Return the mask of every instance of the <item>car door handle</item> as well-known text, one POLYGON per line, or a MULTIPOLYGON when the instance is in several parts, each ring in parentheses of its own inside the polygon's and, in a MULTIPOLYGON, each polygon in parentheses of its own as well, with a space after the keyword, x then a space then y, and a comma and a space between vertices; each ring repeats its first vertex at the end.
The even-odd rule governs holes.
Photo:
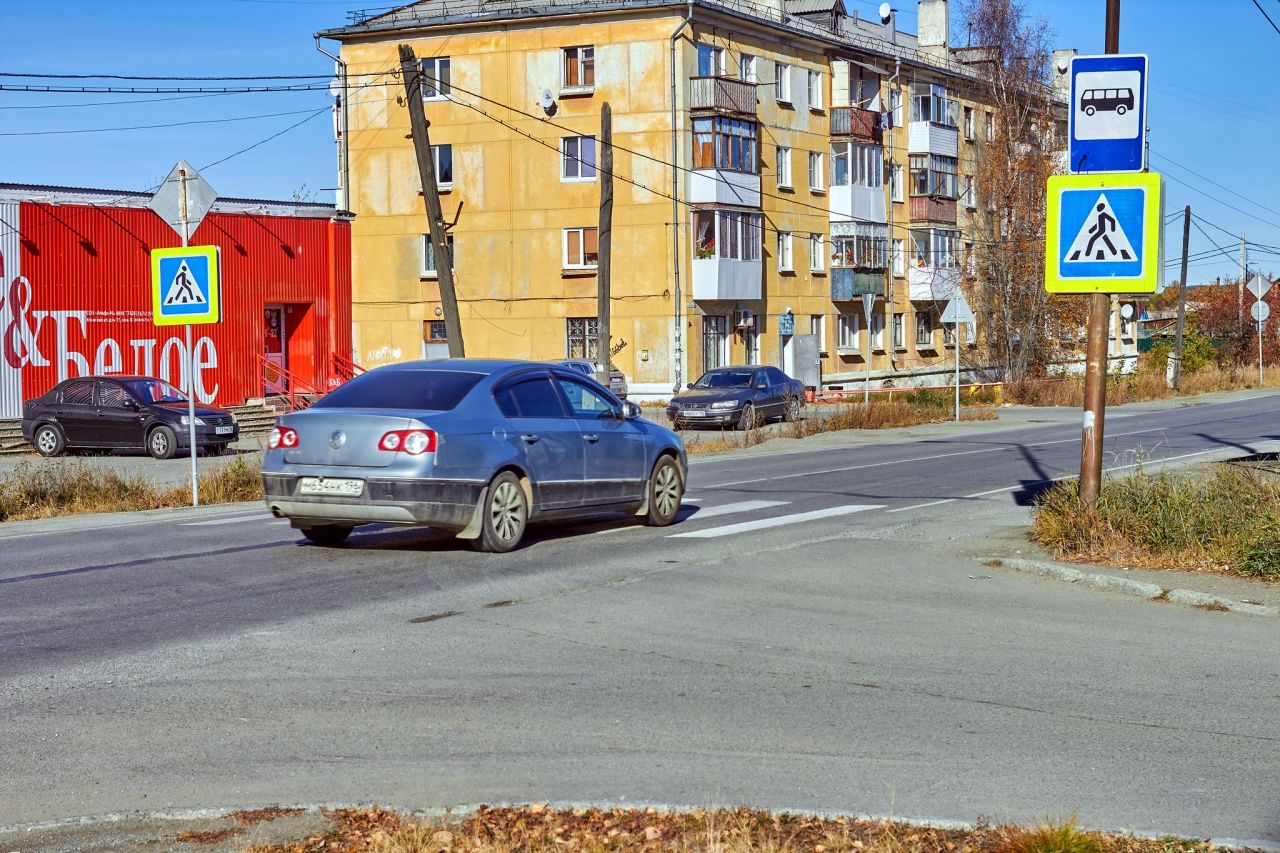
POLYGON ((594 434, 584 434, 583 439, 589 443, 595 443, 599 441, 599 436, 594 434))
POLYGON ((529 444, 533 444, 537 442, 539 438, 536 434, 522 434, 521 438, 525 443, 529 444))

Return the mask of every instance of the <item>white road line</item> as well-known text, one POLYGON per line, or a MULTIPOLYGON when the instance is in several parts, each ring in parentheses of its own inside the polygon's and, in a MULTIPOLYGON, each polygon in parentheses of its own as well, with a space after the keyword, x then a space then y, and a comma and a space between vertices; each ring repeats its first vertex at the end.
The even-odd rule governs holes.
POLYGON ((921 504, 887 510, 886 514, 920 509, 950 503, 959 499, 946 499, 938 500, 921 504))
POLYGON ((686 495, 682 497, 682 503, 697 503, 703 501, 704 499, 700 497, 691 497, 686 495))
POLYGON ((690 516, 688 520, 707 519, 720 516, 757 510, 786 505, 790 503, 789 501, 753 500, 698 509, 696 513, 690 516))
POLYGON ((269 515, 265 515, 261 513, 256 513, 252 515, 224 518, 195 522, 182 522, 180 526, 214 526, 238 523, 259 521, 269 523, 287 523, 286 519, 277 519, 269 515))
POLYGON ((668 538, 714 538, 826 518, 879 509, 884 505, 845 505, 807 512, 756 520, 684 533, 673 534, 668 538))

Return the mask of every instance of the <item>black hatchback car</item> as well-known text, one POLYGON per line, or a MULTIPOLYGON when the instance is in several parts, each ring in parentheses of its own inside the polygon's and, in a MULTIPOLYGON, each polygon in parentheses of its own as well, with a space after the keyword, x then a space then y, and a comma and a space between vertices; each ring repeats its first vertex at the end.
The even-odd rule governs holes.
MULTIPOLYGON (((188 402, 185 394, 162 379, 136 376, 92 376, 64 380, 47 393, 24 404, 22 427, 23 437, 44 457, 56 456, 67 450, 144 449, 158 460, 172 457, 179 447, 188 447, 188 402)), ((225 410, 196 404, 196 444, 211 454, 222 454, 238 437, 238 426, 233 415, 225 410)))
POLYGON ((804 399, 804 386, 800 381, 788 376, 775 366, 747 366, 719 367, 707 372, 671 399, 666 414, 677 429, 698 425, 751 429, 774 417, 789 421, 799 418, 804 399))

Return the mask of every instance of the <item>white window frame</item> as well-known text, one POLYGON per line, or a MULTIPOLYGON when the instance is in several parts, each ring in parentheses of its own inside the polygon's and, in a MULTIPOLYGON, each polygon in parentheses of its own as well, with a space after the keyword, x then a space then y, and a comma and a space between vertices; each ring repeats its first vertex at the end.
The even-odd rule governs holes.
POLYGON ((757 69, 758 65, 758 59, 755 55, 743 52, 739 56, 739 79, 746 82, 757 83, 758 79, 757 69))
POLYGON ((576 45, 561 48, 560 54, 561 62, 561 93, 578 94, 594 92, 595 62, 595 45, 576 45), (592 69, 592 83, 570 83, 568 79, 569 59, 572 51, 577 53, 579 73, 580 78, 584 76, 583 70, 586 66, 588 58, 592 69), (590 57, 584 56, 589 51, 590 57))
POLYGON ((904 166, 901 164, 895 164, 891 166, 890 175, 890 182, 891 200, 894 202, 905 202, 904 166))
POLYGON ((447 56, 420 59, 419 66, 422 74, 421 89, 424 101, 440 101, 447 100, 451 90, 451 59, 447 56), (439 86, 433 85, 431 81, 435 81, 439 86))
POLYGON ((830 186, 855 186, 872 189, 881 189, 883 185, 883 147, 874 144, 846 141, 840 141, 831 143, 831 175, 830 186), (844 181, 838 180, 838 163, 843 160, 846 164, 844 181))
POLYGON ((872 349, 876 351, 883 352, 885 348, 884 340, 885 322, 885 316, 882 310, 873 310, 871 321, 870 336, 872 349))
POLYGON ((820 112, 824 111, 823 100, 823 72, 814 70, 808 70, 807 74, 808 92, 808 106, 811 111, 820 112))
POLYGON ((895 128, 903 126, 903 103, 902 90, 896 87, 889 89, 889 103, 892 125, 895 128))
POLYGON ((782 189, 793 189, 792 178, 791 147, 776 146, 776 161, 775 168, 777 179, 777 188, 782 189))
POLYGON ((971 175, 964 175, 964 188, 961 195, 966 208, 971 210, 976 208, 976 199, 975 176, 971 175))
POLYGON ((597 231, 597 227, 589 226, 562 229, 562 268, 568 270, 594 270, 598 268, 598 241, 597 245, 597 263, 590 263, 586 262, 585 241, 585 231, 597 231), (569 245, 572 235, 576 235, 580 255, 583 259, 582 263, 572 265, 569 261, 569 245))
POLYGON ((819 341, 819 353, 826 352, 825 323, 825 314, 817 314, 815 315, 810 315, 810 333, 816 336, 819 341))
POLYGON ((777 231, 777 263, 779 272, 794 272, 792 248, 792 233, 788 231, 777 231))
POLYGON ((826 188, 824 184, 825 172, 822 152, 809 152, 808 160, 809 162, 809 187, 812 192, 825 192, 826 188))
POLYGON ((597 180, 598 170, 598 161, 596 157, 596 141, 594 136, 568 136, 561 138, 560 153, 560 179, 562 183, 592 183, 597 180), (593 151, 590 164, 592 175, 588 177, 581 176, 582 169, 587 165, 586 160, 582 153, 583 140, 590 140, 593 151), (578 154, 572 155, 568 150, 571 142, 577 142, 578 154), (578 175, 568 174, 571 167, 579 171, 578 175))
POLYGON ((905 336, 905 314, 902 312, 894 312, 893 316, 892 337, 895 350, 904 351, 907 349, 905 336))
MULTIPOLYGON (((438 270, 434 264, 430 233, 421 234, 421 268, 420 277, 424 279, 438 279, 438 270), (429 261, 433 264, 428 266, 429 261)), ((454 245, 454 238, 452 234, 446 234, 446 244, 449 252, 451 269, 456 270, 456 253, 454 245)))
POLYGON ((838 352, 856 354, 861 352, 862 348, 861 334, 862 330, 862 317, 860 313, 839 314, 837 319, 838 337, 838 352))
MULTIPOLYGON (((720 77, 725 76, 726 72, 726 52, 724 48, 711 44, 703 42, 698 45, 695 51, 700 51, 705 48, 710 51, 711 55, 712 73, 708 76, 720 77)), ((700 58, 695 55, 695 61, 699 61, 700 58)), ((698 76, 707 76, 699 74, 698 76)), ((700 70, 695 67, 695 70, 700 70)))
POLYGON ((825 272, 825 244, 824 235, 819 233, 811 233, 809 241, 810 255, 810 271, 817 273, 825 272))
POLYGON ((791 72, 792 68, 789 64, 778 62, 775 67, 775 99, 778 104, 792 105, 792 89, 791 72))
POLYGON ((915 345, 917 349, 935 349, 935 329, 932 312, 927 309, 915 311, 915 345))
POLYGON ((905 263, 905 244, 903 239, 892 239, 892 274, 896 277, 900 278, 906 276, 905 263))
POLYGON ((972 142, 975 137, 975 111, 973 107, 962 107, 963 121, 963 133, 966 140, 972 142))
POLYGON ((441 191, 451 190, 453 186, 454 168, 452 153, 452 144, 448 143, 431 146, 433 158, 433 167, 436 175, 437 183, 437 188, 441 191), (440 159, 441 149, 448 149, 450 168, 449 178, 446 182, 441 175, 440 159))

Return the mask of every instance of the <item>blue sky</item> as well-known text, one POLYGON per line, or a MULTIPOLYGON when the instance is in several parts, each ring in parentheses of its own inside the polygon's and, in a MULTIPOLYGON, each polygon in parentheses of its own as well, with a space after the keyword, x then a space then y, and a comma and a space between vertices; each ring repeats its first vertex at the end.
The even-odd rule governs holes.
MULTIPOLYGON (((1224 0, 1211 4, 1186 0, 1123 0, 1121 51, 1150 54, 1150 166, 1166 175, 1167 212, 1172 215, 1189 203, 1206 234, 1192 228, 1192 255, 1223 246, 1231 256, 1213 255, 1192 262, 1190 281, 1237 272, 1238 234, 1244 229, 1249 241, 1280 248, 1280 169, 1275 151, 1280 139, 1280 37, 1250 0, 1224 0)), ((298 127, 202 173, 222 195, 273 198, 312 197, 331 201, 336 161, 326 94, 315 92, 219 95, 158 101, 163 95, 1 93, 0 180, 137 190, 157 184, 180 156, 201 168, 317 114, 298 127), (243 117, 238 121, 92 133, 79 131, 243 117)), ((213 76, 328 74, 333 64, 314 49, 313 32, 345 22, 348 11, 387 3, 343 0, 63 0, 56 4, 0 1, 0 31, 6 36, 0 71, 33 73, 213 76)), ((1105 0, 1023 0, 1032 13, 1048 19, 1055 47, 1102 52, 1105 0)), ((1267 270, 1280 272, 1280 252, 1251 247, 1249 255, 1267 270)), ((1166 261, 1180 252, 1181 216, 1167 226, 1166 261)), ((901 28, 915 30, 915 2, 899 0, 901 28)), ((873 17, 879 0, 848 0, 849 8, 873 17)), ((1258 0, 1279 25, 1280 0, 1258 0)), ((152 85, 145 82, 87 80, 85 84, 152 85)), ((964 39, 952 11, 957 44, 964 39)), ((1165 280, 1177 277, 1176 265, 1170 266, 1165 280)))

